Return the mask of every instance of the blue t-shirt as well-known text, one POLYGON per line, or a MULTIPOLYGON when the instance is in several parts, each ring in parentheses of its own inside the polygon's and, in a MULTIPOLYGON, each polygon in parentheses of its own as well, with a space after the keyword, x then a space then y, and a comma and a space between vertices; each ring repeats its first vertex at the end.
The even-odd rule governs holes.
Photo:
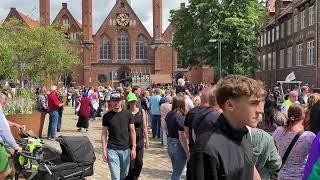
POLYGON ((150 100, 151 110, 151 114, 154 115, 161 115, 160 112, 160 101, 162 97, 159 95, 154 95, 156 96, 151 96, 150 100))

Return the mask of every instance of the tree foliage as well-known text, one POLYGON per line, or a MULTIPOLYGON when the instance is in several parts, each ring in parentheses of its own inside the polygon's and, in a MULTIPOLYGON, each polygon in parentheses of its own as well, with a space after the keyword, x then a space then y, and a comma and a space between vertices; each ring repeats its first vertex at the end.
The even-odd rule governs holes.
POLYGON ((192 65, 207 64, 218 68, 218 43, 214 44, 209 42, 210 39, 217 39, 221 40, 222 46, 222 72, 224 75, 233 73, 245 75, 252 75, 256 66, 255 55, 258 45, 258 38, 261 26, 260 19, 265 15, 266 9, 264 5, 257 0, 192 0, 187 8, 171 11, 171 21, 176 28, 176 32, 174 36, 174 44, 178 49, 179 53, 179 57, 184 63, 185 67, 192 65))
POLYGON ((35 82, 47 82, 49 77, 53 82, 57 82, 62 74, 68 71, 71 71, 72 67, 80 62, 79 53, 75 49, 70 47, 68 40, 65 36, 64 30, 59 30, 55 27, 47 27, 39 26, 34 28, 30 28, 21 23, 20 20, 12 19, 0 25, 0 66, 1 64, 0 73, 0 79, 15 79, 19 78, 20 80, 24 79, 35 82))

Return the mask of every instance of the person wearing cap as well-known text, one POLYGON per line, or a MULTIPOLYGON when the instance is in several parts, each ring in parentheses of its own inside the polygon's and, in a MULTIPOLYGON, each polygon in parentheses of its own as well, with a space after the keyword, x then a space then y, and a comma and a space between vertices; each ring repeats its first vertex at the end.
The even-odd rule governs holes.
POLYGON ((291 105, 295 103, 299 104, 298 99, 298 93, 295 91, 290 91, 288 95, 288 99, 285 101, 283 103, 281 107, 281 112, 287 114, 287 112, 291 105))
POLYGON ((65 104, 64 103, 60 103, 57 92, 57 86, 53 85, 52 87, 51 85, 51 92, 48 96, 48 109, 49 115, 48 134, 48 139, 50 140, 54 140, 56 137, 57 128, 59 119, 59 112, 58 112, 60 108, 61 107, 65 104))
POLYGON ((111 173, 111 180, 121 180, 125 179, 128 174, 129 167, 130 163, 130 156, 132 160, 136 159, 136 150, 137 146, 136 141, 136 133, 134 123, 134 119, 131 113, 123 109, 122 106, 123 101, 122 97, 119 93, 115 92, 110 95, 111 103, 111 110, 103 116, 101 140, 102 144, 103 155, 102 157, 104 162, 107 162, 111 173), (131 144, 131 150, 129 149, 131 144))
POLYGON ((132 89, 132 94, 133 92, 136 96, 137 100, 136 105, 137 103, 138 108, 142 108, 142 105, 140 97, 141 93, 141 90, 139 86, 134 86, 132 89))
POLYGON ((129 173, 126 179, 127 180, 135 180, 139 178, 142 169, 143 163, 143 159, 144 147, 148 148, 149 144, 147 126, 146 119, 146 115, 145 111, 141 108, 139 108, 137 104, 138 100, 137 96, 133 93, 129 93, 127 97, 127 108, 132 114, 134 120, 134 124, 136 133, 136 141, 137 145, 136 150, 136 159, 132 160, 131 159, 129 173))

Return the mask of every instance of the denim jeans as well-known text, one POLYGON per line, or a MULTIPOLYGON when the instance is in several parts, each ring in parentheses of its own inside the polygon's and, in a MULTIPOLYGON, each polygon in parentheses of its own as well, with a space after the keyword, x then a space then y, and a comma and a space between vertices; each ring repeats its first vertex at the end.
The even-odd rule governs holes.
POLYGON ((96 116, 97 110, 93 109, 91 111, 91 118, 95 120, 96 116))
POLYGON ((54 139, 56 137, 56 133, 59 119, 59 115, 58 110, 49 110, 49 118, 48 133, 48 138, 50 139, 54 139))
POLYGON ((179 140, 180 139, 172 138, 168 137, 168 140, 167 145, 168 149, 167 150, 172 163, 173 172, 172 173, 171 180, 180 180, 180 177, 183 171, 187 161, 187 158, 183 148, 179 140))
POLYGON ((130 149, 124 150, 118 150, 108 149, 107 152, 108 163, 111 174, 111 179, 114 180, 124 180, 128 174, 129 167, 130 163, 130 149))
POLYGON ((159 115, 152 115, 152 136, 153 138, 157 137, 160 138, 161 121, 161 116, 159 115))

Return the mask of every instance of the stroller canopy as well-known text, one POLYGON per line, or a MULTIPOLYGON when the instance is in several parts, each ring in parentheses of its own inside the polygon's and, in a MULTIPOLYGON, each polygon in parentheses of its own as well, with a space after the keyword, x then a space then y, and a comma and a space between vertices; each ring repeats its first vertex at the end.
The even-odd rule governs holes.
POLYGON ((59 136, 59 141, 61 148, 62 151, 61 158, 63 161, 80 163, 84 165, 89 165, 94 163, 96 159, 93 147, 88 137, 84 136, 59 136))

